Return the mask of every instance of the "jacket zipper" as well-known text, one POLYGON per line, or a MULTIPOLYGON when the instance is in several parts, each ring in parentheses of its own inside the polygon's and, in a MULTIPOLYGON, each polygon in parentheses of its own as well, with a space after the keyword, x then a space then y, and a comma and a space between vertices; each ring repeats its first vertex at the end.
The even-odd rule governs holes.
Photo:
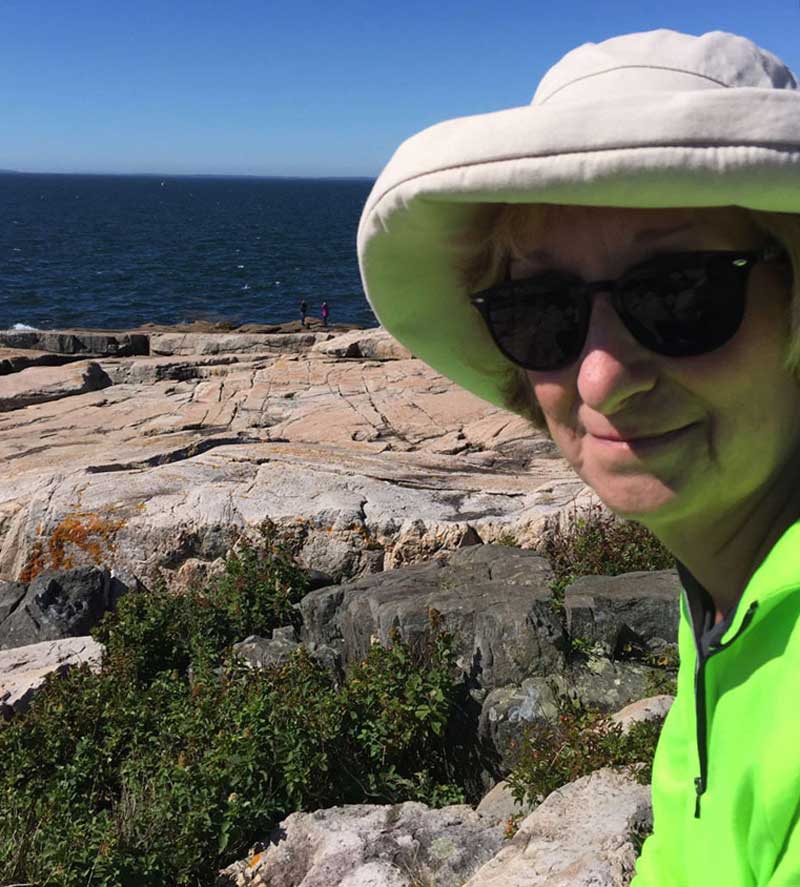
POLYGON ((694 779, 696 797, 694 818, 700 818, 700 801, 707 788, 708 766, 705 665, 712 656, 727 648, 738 639, 751 622, 759 603, 755 600, 747 610, 735 635, 723 644, 715 645, 713 649, 707 656, 703 657, 696 635, 695 639, 697 654, 697 661, 695 675, 696 731, 700 775, 694 779))
POLYGON ((700 818, 700 799, 706 789, 707 775, 706 713, 705 696, 705 682, 704 678, 705 664, 708 657, 703 658, 698 643, 697 648, 698 657, 695 674, 696 737, 700 771, 700 775, 694 779, 696 798, 695 803, 694 818, 700 818))

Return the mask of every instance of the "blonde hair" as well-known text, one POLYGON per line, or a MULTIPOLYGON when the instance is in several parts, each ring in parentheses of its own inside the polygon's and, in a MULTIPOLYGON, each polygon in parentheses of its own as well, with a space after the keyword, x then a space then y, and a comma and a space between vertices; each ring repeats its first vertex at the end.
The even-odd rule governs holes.
MULTIPOLYGON (((486 204, 479 208, 472 229, 459 243, 459 269, 467 292, 476 292, 497 282, 505 275, 509 258, 521 254, 523 247, 552 222, 554 217, 564 207, 547 204, 486 204)), ((790 335, 785 361, 786 368, 800 380, 800 214, 759 211, 740 208, 748 216, 755 226, 783 246, 791 262, 792 277, 790 283, 792 292, 788 315, 790 335)), ((546 428, 544 417, 531 387, 527 373, 523 368, 514 366, 507 371, 506 378, 500 381, 506 408, 526 418, 538 429, 546 428)))

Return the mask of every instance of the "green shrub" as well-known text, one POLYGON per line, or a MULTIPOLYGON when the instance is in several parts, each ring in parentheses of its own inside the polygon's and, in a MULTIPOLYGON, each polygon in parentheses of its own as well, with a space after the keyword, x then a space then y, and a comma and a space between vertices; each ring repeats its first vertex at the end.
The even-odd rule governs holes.
POLYGON ((628 572, 670 569, 675 566, 674 558, 658 539, 643 526, 634 522, 621 520, 608 512, 598 504, 585 511, 550 521, 546 526, 542 541, 543 554, 548 558, 555 575, 555 589, 561 592, 573 581, 581 576, 598 575, 617 575, 628 572))
POLYGON ((365 660, 350 671, 343 695, 345 726, 359 767, 348 775, 360 786, 364 796, 378 803, 417 800, 436 805, 465 802, 464 791, 455 784, 453 755, 448 752, 447 727, 456 712, 458 685, 454 680, 455 659, 452 636, 438 631, 438 613, 432 615, 432 632, 422 643, 414 645, 402 644, 395 632, 387 649, 375 643, 365 660))
POLYGON ((540 547, 543 555, 548 559, 554 574, 551 590, 553 594, 553 607, 563 618, 565 589, 579 577, 594 575, 617 575, 629 572, 670 569, 675 566, 675 559, 656 537, 640 524, 618 518, 599 505, 594 505, 587 510, 551 519, 545 526, 540 547))
POLYGON ((559 714, 555 722, 536 722, 525 729, 517 746, 515 763, 508 779, 515 800, 522 805, 536 805, 554 790, 603 767, 627 767, 638 764, 634 771, 637 780, 642 783, 650 782, 653 757, 663 721, 656 719, 634 724, 625 735, 620 726, 609 722, 597 712, 589 710, 572 698, 560 697, 559 714))
POLYGON ((275 526, 267 520, 261 525, 258 543, 243 542, 238 550, 228 555, 223 575, 205 586, 178 594, 163 589, 129 593, 120 600, 116 613, 108 615, 94 632, 96 639, 105 645, 109 659, 124 657, 139 679, 146 682, 162 671, 185 672, 190 662, 199 659, 219 662, 228 648, 250 634, 267 635, 276 627, 298 623, 299 616, 294 606, 306 593, 307 583, 303 573, 282 549, 275 526))
POLYGON ((673 664, 674 660, 670 657, 651 657, 650 664, 661 670, 651 671, 647 677, 644 690, 644 696, 668 695, 675 696, 677 692, 677 664, 673 664))
POLYGON ((211 587, 177 596, 161 592, 128 595, 96 633, 108 648, 99 674, 84 666, 48 679, 28 711, 0 729, 0 882, 73 887, 147 887, 212 885, 218 869, 243 856, 289 812, 353 802, 391 802, 412 799, 441 804, 465 799, 445 735, 458 710, 459 685, 450 636, 439 631, 435 617, 428 636, 413 646, 394 637, 388 649, 376 644, 339 687, 322 666, 301 648, 286 666, 263 670, 251 669, 228 654, 231 643, 250 633, 263 633, 294 618, 292 603, 303 591, 303 579, 279 548, 269 526, 260 542, 229 558, 225 576, 211 587))

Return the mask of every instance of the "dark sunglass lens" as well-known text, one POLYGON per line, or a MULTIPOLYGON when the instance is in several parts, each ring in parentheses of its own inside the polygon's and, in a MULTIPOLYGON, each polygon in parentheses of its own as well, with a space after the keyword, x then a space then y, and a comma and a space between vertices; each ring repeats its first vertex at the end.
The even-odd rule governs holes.
POLYGON ((575 360, 580 353, 585 340, 588 320, 588 306, 585 299, 571 292, 569 287, 564 287, 559 291, 544 291, 541 285, 520 281, 518 285, 501 298, 489 302, 488 315, 489 325, 499 347, 511 360, 528 369, 546 371, 562 368, 575 360))
POLYGON ((618 310, 629 331, 646 347, 665 356, 692 356, 702 354, 720 347, 736 333, 743 318, 748 265, 739 265, 729 256, 693 260, 671 269, 654 267, 646 273, 630 275, 617 293, 618 310))

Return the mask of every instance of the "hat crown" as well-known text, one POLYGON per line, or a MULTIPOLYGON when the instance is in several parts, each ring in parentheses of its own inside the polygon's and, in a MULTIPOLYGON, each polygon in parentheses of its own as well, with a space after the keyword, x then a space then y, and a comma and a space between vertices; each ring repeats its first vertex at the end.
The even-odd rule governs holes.
POLYGON ((606 99, 653 90, 692 90, 714 88, 798 89, 798 84, 791 70, 778 58, 746 38, 720 31, 710 32, 697 37, 666 29, 615 37, 597 44, 586 43, 569 52, 543 76, 531 104, 590 101, 602 97, 606 99))

